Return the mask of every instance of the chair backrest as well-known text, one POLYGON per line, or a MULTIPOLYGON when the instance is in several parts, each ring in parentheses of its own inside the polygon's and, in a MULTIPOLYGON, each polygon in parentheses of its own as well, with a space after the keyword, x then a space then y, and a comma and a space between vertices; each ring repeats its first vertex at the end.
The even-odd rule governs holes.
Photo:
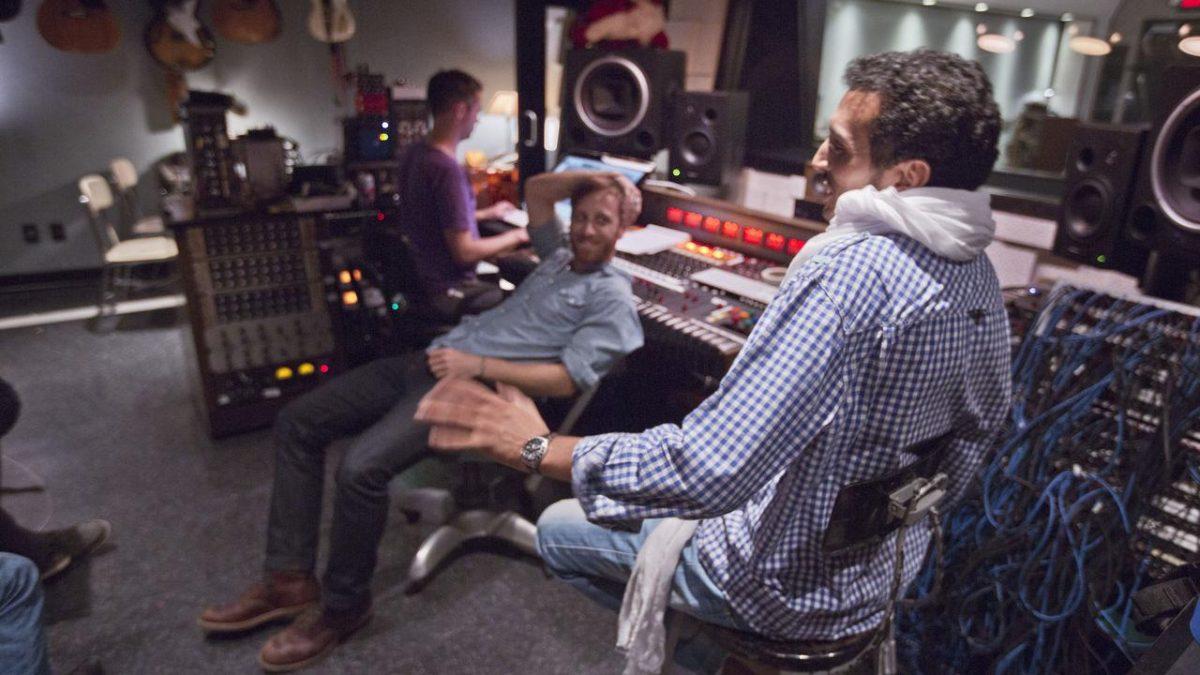
POLYGON ((79 179, 80 200, 87 213, 102 254, 120 242, 115 229, 105 216, 106 212, 113 206, 114 200, 112 192, 106 179, 98 174, 88 174, 79 179))
POLYGON ((135 188, 138 182, 138 177, 136 169, 133 163, 128 159, 124 157, 116 157, 110 163, 110 169, 114 183, 119 191, 123 192, 130 189, 135 188))

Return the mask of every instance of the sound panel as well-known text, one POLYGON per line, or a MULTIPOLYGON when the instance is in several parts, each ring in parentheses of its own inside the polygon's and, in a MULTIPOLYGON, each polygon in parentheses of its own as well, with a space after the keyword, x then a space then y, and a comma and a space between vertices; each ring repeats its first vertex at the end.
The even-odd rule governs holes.
POLYGON ((564 76, 563 126, 559 146, 565 151, 586 150, 647 159, 668 144, 667 129, 672 98, 683 89, 685 71, 685 53, 677 51, 636 49, 610 51, 583 49, 569 52, 566 58, 564 76))
POLYGON ((676 97, 671 127, 670 164, 672 178, 685 182, 718 185, 726 184, 741 166, 745 140, 746 119, 749 98, 746 92, 721 91, 717 92, 683 92, 676 97))
POLYGON ((1144 268, 1147 255, 1145 247, 1126 240, 1123 234, 1131 192, 1139 165, 1146 132, 1146 128, 1088 124, 1078 126, 1066 155, 1066 185, 1060 210, 1054 248, 1056 254, 1099 267, 1114 269, 1136 275, 1144 268))

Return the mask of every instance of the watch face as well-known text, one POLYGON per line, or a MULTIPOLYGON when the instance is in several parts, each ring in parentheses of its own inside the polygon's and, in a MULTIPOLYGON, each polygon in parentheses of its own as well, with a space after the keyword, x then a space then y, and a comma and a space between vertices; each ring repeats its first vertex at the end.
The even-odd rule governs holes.
POLYGON ((536 437, 526 442, 522 448, 521 455, 522 461, 535 470, 540 462, 548 447, 548 439, 545 437, 536 437))

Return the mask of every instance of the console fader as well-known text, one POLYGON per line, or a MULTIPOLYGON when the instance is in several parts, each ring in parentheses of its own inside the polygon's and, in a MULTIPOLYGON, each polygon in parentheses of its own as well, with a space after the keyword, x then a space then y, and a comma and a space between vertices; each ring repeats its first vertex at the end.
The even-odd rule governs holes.
POLYGON ((647 187, 643 189, 644 203, 641 221, 688 232, 691 240, 649 256, 619 253, 613 264, 631 274, 648 346, 678 360, 700 376, 719 380, 729 366, 777 289, 783 270, 808 239, 824 230, 824 224, 811 221, 779 217, 747 209, 722 201, 682 195, 647 187))

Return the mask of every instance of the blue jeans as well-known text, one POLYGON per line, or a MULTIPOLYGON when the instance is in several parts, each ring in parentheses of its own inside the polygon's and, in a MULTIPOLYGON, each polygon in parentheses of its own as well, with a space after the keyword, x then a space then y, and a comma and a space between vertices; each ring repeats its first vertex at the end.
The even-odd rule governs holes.
MULTIPOLYGON (((557 576, 605 607, 618 611, 638 552, 648 536, 661 520, 651 519, 644 521, 638 532, 617 531, 588 522, 577 499, 556 502, 543 513, 538 522, 538 550, 547 568, 557 576)), ((692 616, 703 622, 741 630, 748 630, 734 615, 726 598, 700 564, 695 546, 690 541, 683 550, 673 577, 669 608, 692 616)), ((716 672, 724 655, 717 647, 701 635, 694 640, 680 643, 675 655, 680 664, 701 672, 716 672)))
POLYGON ((48 675, 50 671, 42 620, 43 599, 39 571, 32 561, 14 554, 0 552, 0 663, 5 673, 48 675))

